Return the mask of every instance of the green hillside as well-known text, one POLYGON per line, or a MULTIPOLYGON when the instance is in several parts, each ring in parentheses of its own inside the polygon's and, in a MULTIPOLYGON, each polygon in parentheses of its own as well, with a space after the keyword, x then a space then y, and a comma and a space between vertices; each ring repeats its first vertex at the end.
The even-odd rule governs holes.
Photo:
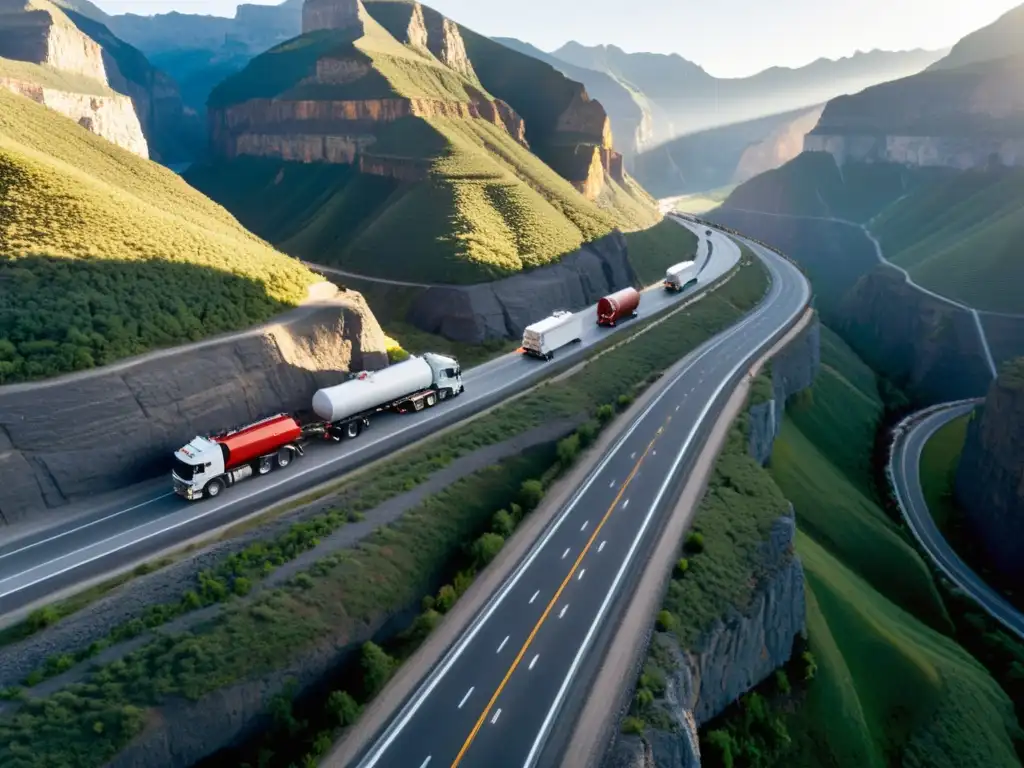
POLYGON ((1024 312, 1024 259, 1020 258, 1020 244, 1024 238, 1024 172, 1020 168, 995 171, 966 171, 921 189, 887 210, 873 225, 888 258, 907 269, 920 285, 980 309, 1017 313, 1024 312))
POLYGON ((441 106, 425 109, 422 114, 360 128, 374 140, 360 152, 367 162, 402 166, 409 174, 396 177, 357 172, 351 165, 299 164, 249 156, 194 166, 186 176, 189 182, 230 209, 251 229, 293 255, 372 276, 425 282, 470 283, 493 279, 549 263, 616 228, 635 230, 653 226, 659 219, 653 200, 631 179, 619 184, 606 175, 604 189, 595 201, 588 200, 549 164, 565 172, 570 163, 594 163, 595 146, 577 136, 567 137, 555 131, 557 117, 580 88, 548 66, 461 28, 470 65, 463 69, 448 67, 427 50, 400 42, 409 26, 412 5, 396 2, 369 2, 361 29, 308 33, 258 56, 241 72, 227 79, 210 96, 212 110, 259 98, 318 100, 408 98, 463 104, 501 98, 526 119, 528 149, 503 127, 480 118, 459 117, 441 106), (310 80, 321 57, 342 58, 370 66, 368 74, 341 84, 310 80))
POLYGON ((4 384, 102 365, 127 356, 258 323, 301 300, 316 276, 246 232, 232 216, 191 188, 172 172, 123 150, 28 99, 0 90, 0 278, 8 289, 0 293, 0 374, 4 384))
POLYGON ((818 670, 802 704, 789 715, 787 725, 795 748, 786 766, 853 768, 897 765, 959 768, 1019 765, 1012 742, 1018 728, 1010 701, 986 670, 948 636, 953 628, 930 571, 902 531, 883 513, 867 459, 872 451, 874 428, 884 411, 873 374, 838 338, 823 328, 822 370, 811 392, 792 403, 771 461, 771 475, 796 508, 799 529, 798 548, 806 574, 809 641, 818 670))

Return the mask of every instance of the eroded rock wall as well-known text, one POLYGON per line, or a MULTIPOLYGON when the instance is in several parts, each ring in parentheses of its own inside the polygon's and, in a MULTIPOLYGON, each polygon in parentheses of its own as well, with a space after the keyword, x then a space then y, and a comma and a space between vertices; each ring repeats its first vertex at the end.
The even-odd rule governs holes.
POLYGON ((983 406, 972 416, 955 480, 955 494, 965 513, 967 524, 984 548, 992 567, 1024 587, 1024 358, 1019 358, 1005 366, 989 389, 983 406))
POLYGON ((101 48, 97 43, 76 29, 63 15, 40 8, 33 8, 29 3, 12 0, 1 0, 0 5, 0 14, 16 17, 16 23, 9 27, 0 29, 0 57, 46 65, 62 71, 87 77, 106 84, 107 80, 101 48))
POLYGON ((43 513, 58 514, 60 506, 81 496, 115 490, 166 472, 171 452, 196 434, 208 433, 283 411, 307 410, 315 389, 341 382, 349 369, 377 369, 387 364, 385 336, 360 294, 346 293, 326 303, 299 308, 280 321, 253 332, 180 350, 156 353, 109 367, 40 383, 0 387, 0 510, 8 524, 43 513))
POLYGON ((804 141, 804 151, 829 151, 840 165, 853 162, 891 162, 911 166, 939 166, 959 169, 986 168, 993 164, 1008 166, 1024 166, 1024 138, 974 137, 842 135, 808 134, 804 141))
POLYGON ((614 232, 564 257, 558 263, 489 283, 465 286, 435 286, 420 293, 410 309, 407 320, 420 329, 460 342, 479 343, 493 339, 512 339, 520 337, 525 326, 559 309, 579 310, 608 293, 637 283, 637 276, 629 261, 625 237, 620 232, 614 232))
POLYGON ((304 34, 321 30, 342 30, 358 26, 361 22, 359 16, 361 3, 357 0, 305 0, 302 7, 302 33, 304 34))

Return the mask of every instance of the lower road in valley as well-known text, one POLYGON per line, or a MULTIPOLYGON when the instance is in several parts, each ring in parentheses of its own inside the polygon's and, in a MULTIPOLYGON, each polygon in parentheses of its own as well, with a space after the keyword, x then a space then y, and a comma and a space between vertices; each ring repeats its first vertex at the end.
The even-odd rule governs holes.
POLYGON ((972 411, 977 405, 977 401, 965 401, 931 409, 918 417, 912 417, 898 434, 894 444, 890 461, 890 470, 898 500, 904 517, 923 549, 948 578, 973 599, 988 613, 1019 637, 1024 638, 1024 615, 992 589, 959 557, 940 532, 929 510, 923 493, 920 475, 921 457, 925 446, 931 437, 946 424, 972 411))
MULTIPOLYGON (((311 444, 305 456, 289 468, 247 480, 216 499, 189 503, 172 494, 169 472, 165 483, 137 486, 109 496, 73 519, 0 544, 0 618, 70 587, 98 577, 241 518, 399 448, 496 403, 583 357, 586 350, 613 334, 629 331, 633 324, 626 322, 613 329, 596 326, 594 306, 583 309, 585 333, 581 343, 557 352, 554 362, 547 363, 512 353, 464 371, 465 392, 459 397, 418 413, 401 415, 383 414, 373 420, 371 428, 357 439, 339 444, 311 444)), ((723 234, 706 235, 706 227, 676 219, 699 235, 697 259, 701 267, 700 284, 677 295, 666 292, 659 284, 645 290, 639 309, 641 319, 692 296, 704 286, 725 274, 739 262, 740 249, 723 234)))
POLYGON ((362 768, 501 768, 561 765, 568 731, 585 699, 620 612, 624 608, 710 430, 737 383, 748 374, 752 363, 803 315, 810 302, 810 285, 791 263, 759 245, 747 243, 771 272, 771 289, 761 304, 741 321, 688 356, 663 377, 653 400, 606 452, 522 560, 354 764, 362 768))

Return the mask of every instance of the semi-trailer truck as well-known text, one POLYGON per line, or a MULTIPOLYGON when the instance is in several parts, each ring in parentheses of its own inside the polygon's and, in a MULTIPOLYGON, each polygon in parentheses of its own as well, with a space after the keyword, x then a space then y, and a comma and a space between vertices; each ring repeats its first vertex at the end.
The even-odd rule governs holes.
POLYGON ((664 287, 669 291, 678 292, 690 285, 698 282, 698 269, 695 261, 686 261, 674 265, 668 268, 663 283, 664 287))
POLYGON ((546 360, 552 359, 556 350, 568 344, 581 341, 583 333, 583 318, 565 310, 559 310, 546 318, 525 328, 523 334, 522 349, 526 354, 546 360))
POLYGON ((641 295, 635 288, 628 287, 600 299, 597 304, 597 319, 598 325, 614 327, 619 320, 628 317, 636 317, 641 295))
POLYGON ((403 413, 420 411, 464 392, 461 369, 457 359, 426 352, 376 372, 358 372, 341 384, 315 391, 312 400, 314 418, 307 420, 291 414, 283 413, 210 436, 198 436, 176 451, 173 459, 172 480, 175 493, 189 500, 216 497, 227 487, 249 477, 268 473, 275 467, 287 467, 295 457, 303 455, 304 444, 311 438, 338 441, 344 438, 355 438, 369 425, 371 416, 386 411, 403 413))

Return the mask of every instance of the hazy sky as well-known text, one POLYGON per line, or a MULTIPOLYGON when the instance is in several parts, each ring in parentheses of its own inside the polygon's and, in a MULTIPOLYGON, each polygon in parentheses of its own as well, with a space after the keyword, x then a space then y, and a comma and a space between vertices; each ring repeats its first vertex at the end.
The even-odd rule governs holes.
MULTIPOLYGON (((587 44, 612 43, 628 51, 675 52, 703 66, 709 73, 721 77, 745 76, 774 65, 800 66, 820 57, 837 58, 859 50, 881 49, 938 48, 949 46, 965 34, 992 21, 1021 0, 859 0, 845 3, 832 0, 721 0, 693 3, 663 0, 520 0, 510 3, 487 0, 433 0, 427 4, 485 35, 517 37, 548 51, 571 39, 587 44)), ((233 16, 236 3, 231 0, 96 0, 107 13, 156 13, 172 11, 233 16)), ((275 4, 281 0, 249 0, 261 4, 275 4)))

